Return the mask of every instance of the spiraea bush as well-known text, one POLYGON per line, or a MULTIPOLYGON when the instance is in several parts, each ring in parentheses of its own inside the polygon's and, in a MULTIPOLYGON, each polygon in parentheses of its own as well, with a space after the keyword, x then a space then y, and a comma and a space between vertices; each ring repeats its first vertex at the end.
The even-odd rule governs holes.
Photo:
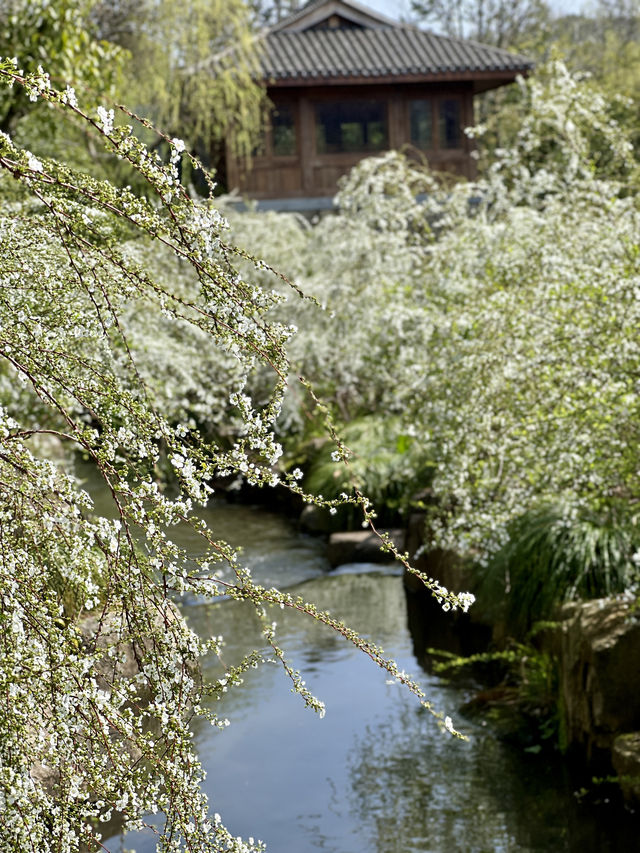
MULTIPOLYGON (((331 501, 303 492, 298 471, 278 467, 282 449, 274 428, 293 381, 288 348, 295 330, 282 308, 286 297, 301 301, 301 291, 269 272, 266 263, 233 246, 225 218, 213 203, 194 201, 180 184, 177 165, 184 156, 198 169, 179 138, 162 139, 170 154, 165 164, 136 138, 125 113, 102 105, 89 113, 79 106, 74 89, 56 90, 43 68, 24 74, 13 60, 0 61, 0 84, 22 88, 27 98, 68 114, 107 154, 126 163, 146 189, 141 195, 80 173, 63 163, 37 156, 0 133, 0 395, 0 695, 0 850, 67 853, 101 849, 100 826, 118 813, 125 828, 144 828, 146 815, 163 814, 156 841, 158 851, 261 850, 263 843, 231 837, 199 788, 203 774, 191 741, 191 721, 199 715, 221 729, 229 723, 204 707, 203 696, 217 696, 241 682, 244 670, 277 659, 306 705, 323 714, 323 703, 312 695, 279 646, 270 606, 295 608, 340 633, 431 707, 419 687, 373 644, 306 601, 256 584, 241 560, 197 515, 217 478, 238 474, 254 485, 287 487, 331 509, 345 502, 359 509, 364 522, 373 526, 375 515, 368 499, 356 489, 331 501), (263 625, 264 648, 252 650, 216 684, 203 683, 196 663, 201 655, 220 652, 221 637, 197 637, 177 614, 174 601, 185 592, 212 597, 223 595, 252 603, 263 625), (73 456, 78 453, 91 462, 112 497, 113 516, 101 517, 73 473, 73 456), (200 556, 189 555, 171 537, 176 525, 189 525, 202 541, 200 556), (44 439, 57 444, 55 458, 42 452, 44 439), (173 490, 162 490, 161 473, 172 478, 173 490), (120 678, 127 654, 135 670, 120 678)), ((349 452, 334 430, 330 412, 304 379, 297 393, 324 420, 338 461, 348 460, 349 452)), ((435 581, 423 578, 446 606, 468 607, 471 599, 443 591, 435 581)))

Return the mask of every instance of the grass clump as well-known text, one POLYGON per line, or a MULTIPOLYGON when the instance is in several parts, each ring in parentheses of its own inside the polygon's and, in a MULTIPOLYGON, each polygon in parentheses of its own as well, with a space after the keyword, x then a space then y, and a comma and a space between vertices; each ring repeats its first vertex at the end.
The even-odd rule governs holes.
POLYGON ((587 512, 569 513, 560 505, 544 507, 524 514, 512 524, 509 541, 489 561, 482 573, 480 597, 488 602, 498 602, 509 631, 516 636, 524 636, 534 623, 552 617, 557 607, 570 601, 599 598, 621 593, 633 588, 638 579, 637 555, 639 546, 638 536, 627 528, 618 526, 612 521, 587 512))

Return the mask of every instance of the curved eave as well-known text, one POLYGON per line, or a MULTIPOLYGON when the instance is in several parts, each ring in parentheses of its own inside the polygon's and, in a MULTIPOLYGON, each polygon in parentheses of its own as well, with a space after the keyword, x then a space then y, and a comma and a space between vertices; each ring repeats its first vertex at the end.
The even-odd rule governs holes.
POLYGON ((268 88, 282 88, 323 86, 382 85, 396 84, 473 82, 474 91, 478 93, 499 87, 513 81, 519 76, 527 76, 533 69, 533 65, 512 69, 460 70, 440 71, 429 73, 375 73, 354 75, 302 72, 300 74, 265 78, 265 82, 268 88))

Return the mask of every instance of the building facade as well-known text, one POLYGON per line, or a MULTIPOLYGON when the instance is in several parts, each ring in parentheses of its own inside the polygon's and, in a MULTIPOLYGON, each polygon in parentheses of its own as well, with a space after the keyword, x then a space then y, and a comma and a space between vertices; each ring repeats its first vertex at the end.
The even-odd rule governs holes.
POLYGON ((327 206, 336 191, 338 179, 366 156, 392 149, 408 149, 425 156, 432 168, 472 178, 476 172, 471 143, 462 130, 473 123, 473 95, 512 82, 518 74, 526 74, 533 66, 528 60, 501 49, 437 35, 392 20, 350 0, 312 0, 299 11, 268 30, 258 39, 262 72, 273 110, 262 142, 248 162, 227 154, 228 186, 270 207, 296 209, 327 206))

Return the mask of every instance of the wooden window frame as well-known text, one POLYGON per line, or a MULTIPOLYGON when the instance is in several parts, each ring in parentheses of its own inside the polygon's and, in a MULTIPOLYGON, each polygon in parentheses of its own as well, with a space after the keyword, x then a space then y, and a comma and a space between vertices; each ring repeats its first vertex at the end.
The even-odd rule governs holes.
POLYGON ((449 93, 436 93, 430 94, 424 93, 413 93, 407 96, 406 103, 406 117, 407 139, 412 146, 426 155, 430 153, 442 155, 464 153, 466 149, 464 135, 464 95, 458 91, 449 93), (411 137, 411 104, 418 101, 431 101, 431 119, 432 145, 427 148, 420 148, 411 137), (440 106, 446 101, 455 101, 458 106, 459 125, 458 130, 458 145, 454 147, 448 147, 441 144, 440 133, 440 106))
POLYGON ((300 158, 300 116, 299 103, 293 100, 274 104, 264 131, 264 148, 263 153, 254 153, 251 158, 254 163, 265 163, 272 160, 278 163, 292 163, 296 161, 300 158), (290 110, 293 120, 293 124, 295 139, 295 151, 291 154, 279 154, 275 153, 273 127, 271 117, 273 113, 278 111, 278 109, 286 109, 290 110))
POLYGON ((352 161, 356 162, 368 156, 374 156, 391 148, 391 119, 390 100, 387 95, 382 96, 372 93, 368 95, 359 93, 355 96, 344 96, 337 98, 326 95, 312 97, 309 103, 312 120, 311 135, 313 148, 312 155, 316 162, 320 161, 328 163, 352 161), (380 104, 384 112, 386 139, 386 146, 378 150, 319 152, 317 146, 317 135, 316 106, 339 103, 361 103, 371 101, 380 104))

